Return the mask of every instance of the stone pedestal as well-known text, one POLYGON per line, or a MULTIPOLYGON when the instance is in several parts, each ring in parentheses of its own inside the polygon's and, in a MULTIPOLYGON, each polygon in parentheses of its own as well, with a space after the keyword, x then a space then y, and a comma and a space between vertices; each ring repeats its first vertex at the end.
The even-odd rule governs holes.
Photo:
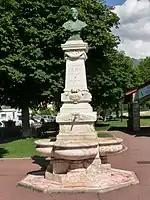
POLYGON ((61 96, 61 101, 62 99, 63 104, 58 115, 56 119, 60 126, 60 132, 57 137, 57 141, 62 140, 75 140, 96 139, 97 135, 94 128, 94 123, 96 120, 96 114, 89 103, 91 100, 91 95, 87 89, 87 85, 85 65, 85 61, 87 57, 86 53, 88 49, 88 44, 83 42, 82 40, 76 40, 74 41, 68 41, 62 45, 62 49, 63 49, 65 53, 66 65, 66 72, 65 87, 64 92, 61 96))

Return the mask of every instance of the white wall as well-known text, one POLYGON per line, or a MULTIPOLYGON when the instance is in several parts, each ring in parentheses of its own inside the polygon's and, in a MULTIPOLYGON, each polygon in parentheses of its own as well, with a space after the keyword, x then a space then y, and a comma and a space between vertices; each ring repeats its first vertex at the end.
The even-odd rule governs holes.
POLYGON ((18 120, 18 115, 20 115, 20 114, 19 110, 15 109, 9 109, 5 108, 4 110, 3 107, 1 111, 0 109, 0 120, 2 120, 6 121, 11 120, 15 121, 18 120))

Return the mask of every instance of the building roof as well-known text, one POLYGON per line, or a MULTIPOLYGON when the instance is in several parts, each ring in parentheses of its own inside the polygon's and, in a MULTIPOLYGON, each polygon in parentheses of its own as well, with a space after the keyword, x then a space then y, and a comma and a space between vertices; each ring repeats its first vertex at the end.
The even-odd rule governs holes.
POLYGON ((138 87, 131 90, 125 93, 125 96, 128 96, 135 93, 140 89, 148 85, 150 85, 150 81, 148 81, 138 87))

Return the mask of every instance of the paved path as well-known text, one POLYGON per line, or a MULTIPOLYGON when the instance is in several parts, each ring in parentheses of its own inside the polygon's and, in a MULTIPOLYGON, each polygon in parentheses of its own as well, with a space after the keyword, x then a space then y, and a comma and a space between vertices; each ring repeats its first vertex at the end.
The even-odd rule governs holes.
POLYGON ((134 170, 140 180, 140 184, 102 194, 96 194, 92 193, 86 194, 61 194, 49 195, 23 188, 23 187, 16 186, 16 183, 22 179, 26 174, 28 172, 34 171, 39 169, 39 165, 33 164, 31 160, 12 160, 0 161, 0 200, 149 200, 150 198, 150 137, 136 137, 124 134, 120 132, 115 132, 116 135, 123 138, 125 144, 129 149, 121 154, 120 154, 109 157, 109 160, 112 165, 112 167, 117 168, 128 170, 134 170))

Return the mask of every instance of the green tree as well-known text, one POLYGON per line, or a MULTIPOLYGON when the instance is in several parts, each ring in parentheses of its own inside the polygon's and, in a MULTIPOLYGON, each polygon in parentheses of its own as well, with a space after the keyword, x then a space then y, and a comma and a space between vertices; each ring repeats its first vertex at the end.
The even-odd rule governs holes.
POLYGON ((100 107, 104 112, 104 120, 106 116, 106 110, 109 109, 115 108, 117 114, 118 116, 119 104, 123 97, 125 92, 129 89, 134 87, 136 83, 136 73, 132 60, 123 53, 115 50, 114 51, 108 54, 107 53, 106 61, 100 65, 100 62, 98 62, 99 68, 95 66, 94 70, 89 78, 89 82, 92 94, 93 94, 93 104, 96 109, 100 106, 100 107))
MULTIPOLYGON (((110 8, 95 0, 33 0, 5 0, 3 4, 0 8, 0 67, 1 97, 4 103, 13 106, 21 108, 23 112, 23 135, 26 136, 30 135, 29 131, 29 107, 37 106, 41 101, 53 101, 58 104, 63 86, 65 63, 63 53, 61 49, 61 44, 65 42, 69 35, 61 27, 63 23, 69 19, 70 11, 70 7, 77 7, 79 11, 79 17, 89 25, 82 34, 83 39, 88 43, 91 49, 89 52, 89 61, 87 65, 92 64, 92 62, 105 63, 107 53, 112 51, 112 49, 118 45, 118 38, 112 34, 111 29, 113 26, 117 26, 119 18, 114 14, 110 8)), ((102 66, 98 64, 93 66, 98 69, 102 66)))
POLYGON ((142 84, 148 81, 150 81, 150 57, 146 57, 146 58, 141 60, 139 64, 137 66, 137 71, 139 78, 139 84, 142 84))
MULTIPOLYGON (((139 86, 145 83, 150 81, 150 57, 145 57, 147 58, 142 59, 139 63, 136 68, 138 76, 138 86, 139 86)), ((144 110, 149 110, 150 106, 150 101, 145 101, 147 102, 143 102, 141 106, 141 109, 144 110)))

